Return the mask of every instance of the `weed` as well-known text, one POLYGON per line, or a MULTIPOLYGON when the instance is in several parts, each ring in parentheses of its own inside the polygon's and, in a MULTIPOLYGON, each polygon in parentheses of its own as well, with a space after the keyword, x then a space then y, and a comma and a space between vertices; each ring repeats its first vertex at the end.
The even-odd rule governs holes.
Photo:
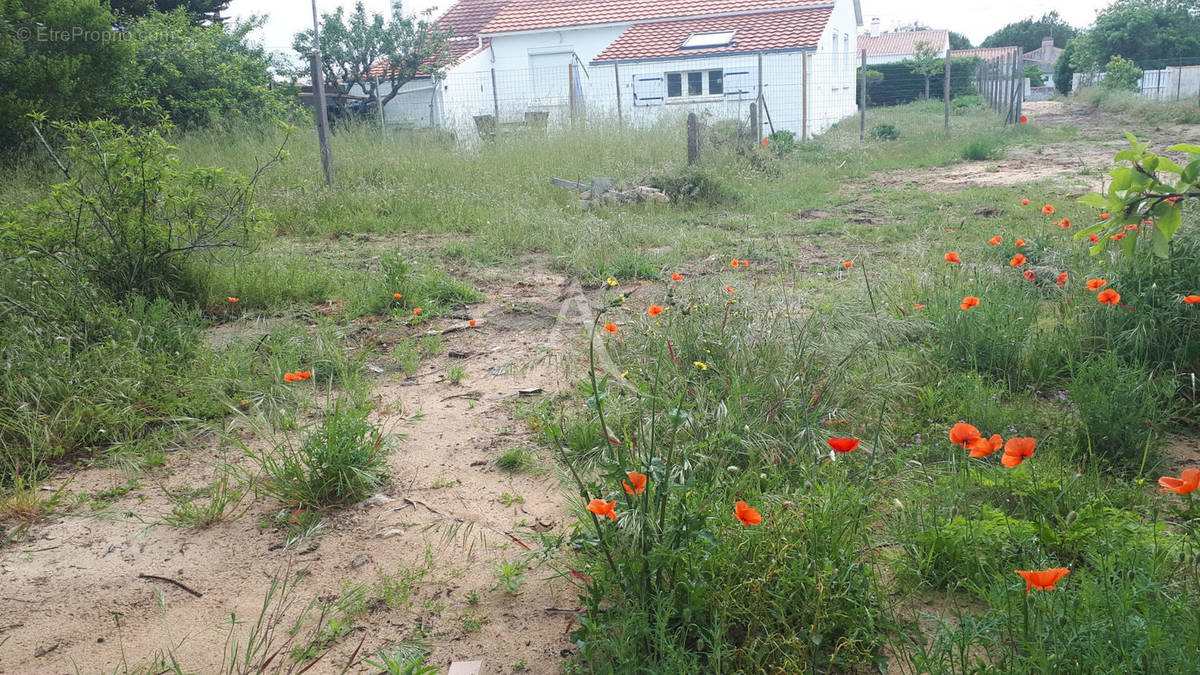
POLYGON ((535 473, 538 469, 538 462, 537 457, 530 449, 523 447, 514 447, 501 454, 494 462, 499 469, 512 473, 535 473))
POLYGON ((467 376, 465 369, 461 366, 455 365, 448 365, 446 369, 446 378, 449 383, 455 385, 461 384, 463 380, 465 380, 467 376))
POLYGON ((525 503, 525 500, 523 496, 511 494, 507 492, 501 494, 498 500, 500 503, 507 507, 512 507, 516 505, 520 505, 525 503))
POLYGON ((518 561, 504 561, 495 563, 493 573, 497 580, 493 590, 503 589, 507 593, 514 596, 520 594, 520 584, 524 579, 525 563, 518 561))
POLYGON ((186 492, 182 490, 173 493, 164 487, 164 491, 174 504, 169 514, 164 515, 163 519, 166 524, 173 527, 200 529, 208 527, 231 516, 241 503, 247 491, 244 486, 234 483, 233 471, 227 468, 219 471, 216 480, 209 486, 200 490, 186 492))

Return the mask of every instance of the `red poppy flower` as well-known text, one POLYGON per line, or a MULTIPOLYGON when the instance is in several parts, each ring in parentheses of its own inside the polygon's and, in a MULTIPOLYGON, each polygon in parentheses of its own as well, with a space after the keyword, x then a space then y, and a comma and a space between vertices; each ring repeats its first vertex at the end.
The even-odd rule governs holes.
POLYGON ((965 447, 970 450, 969 457, 974 458, 986 457, 1003 447, 1004 443, 1002 438, 999 434, 995 434, 989 439, 985 439, 981 437, 968 442, 965 447))
POLYGON ((637 472, 629 472, 627 475, 629 481, 623 481, 623 486, 627 494, 642 494, 645 490, 647 482, 647 475, 637 472))
POLYGON ((1120 294, 1110 288, 1102 290, 1098 295, 1097 299, 1100 303, 1107 304, 1111 306, 1117 306, 1120 302, 1121 298, 1120 294))
POLYGON ((296 375, 297 375, 299 379, 306 380, 312 378, 312 371, 297 371, 296 375))
POLYGON ((1200 469, 1190 468, 1183 471, 1180 478, 1163 476, 1157 481, 1161 488, 1159 492, 1173 492, 1181 495, 1190 493, 1196 490, 1200 485, 1200 469))
POLYGON ((998 245, 1002 243, 1002 236, 995 236, 989 239, 989 244, 994 245, 992 246, 998 245))
POLYGON ((949 437, 951 442, 957 445, 964 445, 981 437, 979 430, 974 426, 963 422, 959 422, 954 425, 949 432, 949 437))
POLYGON ((1032 438, 1017 437, 1009 439, 1004 448, 1004 453, 1002 459, 1002 464, 1007 467, 1012 468, 1017 466, 1025 460, 1033 455, 1036 448, 1036 440, 1032 438))
POLYGON ((1111 236, 1112 241, 1118 241, 1124 238, 1126 234, 1127 233, 1123 231, 1111 236))
POLYGON ((1093 279, 1088 280, 1085 285, 1088 291, 1094 291, 1099 289, 1107 284, 1107 281, 1103 279, 1093 279))
POLYGON ((761 523, 762 518, 758 511, 752 508, 744 501, 738 501, 735 505, 735 509, 734 516, 741 522, 743 526, 755 525, 761 523))
POLYGON ((848 269, 853 267, 853 262, 849 261, 846 261, 842 263, 843 268, 847 268, 848 269))
POLYGON ((737 259, 732 259, 730 265, 735 268, 739 267, 740 263, 741 262, 737 259))
POLYGON ((1027 124, 1028 122, 1028 117, 1024 115, 1023 114, 1020 118, 1020 123, 1023 124, 1027 124))
POLYGON ((914 304, 913 307, 914 309, 918 310, 926 308, 926 304, 914 304))
POLYGON ((227 297, 227 302, 235 304, 239 302, 239 298, 233 297, 227 297))
POLYGON ((673 273, 671 276, 672 280, 677 281, 678 281, 682 280, 683 276, 681 274, 677 273, 673 273))
POLYGON ((1094 244, 1099 242, 1099 235, 1095 234, 1090 234, 1088 238, 1090 242, 1094 244))
POLYGON ((1058 275, 1057 280, 1057 285, 1061 286, 1065 285, 1069 278, 1068 273, 1064 272, 1058 275))
POLYGON ((1024 205, 1029 205, 1030 201, 1029 199, 1025 198, 1021 200, 1021 204, 1024 205))
POLYGON ((648 307, 647 313, 652 317, 656 317, 663 313, 664 309, 662 306, 652 305, 648 307))
POLYGON ((294 372, 288 372, 283 375, 284 381, 290 383, 299 380, 294 372))
POLYGON ((735 294, 736 292, 731 285, 726 285, 725 288, 726 292, 731 294, 735 294))
POLYGON ((969 310, 973 307, 978 306, 980 302, 980 298, 973 296, 965 296, 961 304, 961 309, 965 310, 969 310))
POLYGON ((830 438, 827 442, 832 449, 838 453, 846 453, 851 452, 859 447, 861 443, 861 439, 851 438, 830 438))
POLYGON ((1100 219, 1103 220, 1107 220, 1111 217, 1109 213, 1103 213, 1101 214, 1100 215, 1100 219))
POLYGON ((1026 246, 1026 242, 1023 239, 1019 238, 1015 241, 1014 245, 1018 247, 1022 247, 1026 246))
POLYGON ((1042 213, 1045 215, 1051 215, 1056 211, 1052 205, 1047 204, 1042 207, 1042 213))
POLYGON ((1182 198, 1177 195, 1175 196, 1169 197, 1164 200, 1167 203, 1173 206, 1182 198))
MULTIPOLYGON (((1133 231, 1138 229, 1138 226, 1134 224, 1130 224, 1125 226, 1125 231, 1133 231)), ((1152 225, 1151 221, 1146 221, 1142 224, 1146 226, 1152 225)))
POLYGON ((1182 301, 1187 304, 1200 304, 1200 295, 1188 295, 1183 298, 1182 301))
POLYGON ((477 321, 474 319, 470 319, 468 323, 469 326, 474 327, 477 325, 477 321))
POLYGON ((602 327, 607 331, 613 333, 617 333, 619 329, 616 324, 611 323, 607 323, 602 327))
POLYGON ((1065 217, 1059 222, 1059 226, 1063 229, 1070 229, 1071 225, 1069 218, 1065 217))
POLYGON ((764 137, 762 140, 762 144, 763 148, 768 148, 769 146, 769 137, 764 137))
POLYGON ((1035 282, 1036 276, 1033 270, 1025 270, 1023 273, 1023 277, 1030 282, 1035 282))
POLYGON ((587 510, 599 516, 606 516, 614 521, 618 518, 615 513, 615 501, 606 502, 602 499, 592 499, 587 506, 587 510))
POLYGON ((1010 261, 1010 267, 1016 268, 1023 265, 1027 262, 1027 258, 1022 254, 1016 254, 1010 261))
POLYGON ((1055 584, 1071 571, 1067 568, 1054 568, 1052 569, 1037 571, 1027 571, 1017 570, 1015 572, 1026 580, 1026 594, 1032 589, 1041 590, 1055 590, 1055 584))
POLYGON ((395 299, 401 299, 404 297, 403 294, 399 293, 394 293, 392 297, 395 299))
POLYGON ((413 309, 413 316, 417 316, 421 314, 423 310, 419 307, 413 309))
POLYGON ((943 256, 945 261, 957 264, 961 264, 961 260, 958 252, 950 251, 943 256))
POLYGON ((741 261, 742 266, 748 267, 749 265, 749 261, 744 259, 741 261))

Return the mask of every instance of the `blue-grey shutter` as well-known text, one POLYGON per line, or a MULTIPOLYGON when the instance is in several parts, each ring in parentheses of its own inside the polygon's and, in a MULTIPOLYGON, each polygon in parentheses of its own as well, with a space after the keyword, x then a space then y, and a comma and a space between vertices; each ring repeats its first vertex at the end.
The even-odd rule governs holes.
POLYGON ((724 83, 724 95, 726 99, 743 100, 757 98, 756 83, 751 70, 726 70, 723 75, 724 83))
POLYGON ((665 81, 663 76, 640 75, 633 78, 634 106, 646 106, 663 105, 665 101, 665 81))

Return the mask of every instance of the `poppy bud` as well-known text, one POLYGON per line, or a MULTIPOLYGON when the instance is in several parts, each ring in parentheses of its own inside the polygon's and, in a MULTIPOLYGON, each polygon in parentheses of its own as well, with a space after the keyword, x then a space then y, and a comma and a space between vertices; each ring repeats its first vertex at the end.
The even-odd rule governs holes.
POLYGON ((1068 514, 1065 520, 1065 524, 1069 527, 1078 518, 1078 514, 1075 510, 1068 513, 1068 514))

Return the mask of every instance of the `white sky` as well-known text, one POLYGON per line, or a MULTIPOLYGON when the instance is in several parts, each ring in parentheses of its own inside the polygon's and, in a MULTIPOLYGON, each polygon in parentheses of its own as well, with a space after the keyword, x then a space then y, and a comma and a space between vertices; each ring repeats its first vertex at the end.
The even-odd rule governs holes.
MULTIPOLYGON (((1062 0, 1051 7, 1043 0, 1005 0, 1001 2, 977 0, 861 0, 865 23, 869 26, 872 17, 879 17, 883 30, 917 21, 935 28, 944 28, 964 34, 977 44, 1001 26, 1032 16, 1038 17, 1056 8, 1065 20, 1078 27, 1085 27, 1091 23, 1098 9, 1110 4, 1111 0, 1062 0)), ((268 50, 284 52, 293 57, 291 46, 293 34, 311 26, 311 0, 232 0, 229 11, 234 17, 243 18, 256 14, 269 16, 267 26, 255 36, 268 50)), ((403 4, 406 12, 414 12, 436 7, 438 14, 451 5, 454 0, 406 0, 403 4)), ((330 12, 340 5, 350 9, 354 6, 353 0, 317 0, 318 12, 330 12)), ((391 4, 390 0, 364 0, 367 10, 386 14, 391 4)))

